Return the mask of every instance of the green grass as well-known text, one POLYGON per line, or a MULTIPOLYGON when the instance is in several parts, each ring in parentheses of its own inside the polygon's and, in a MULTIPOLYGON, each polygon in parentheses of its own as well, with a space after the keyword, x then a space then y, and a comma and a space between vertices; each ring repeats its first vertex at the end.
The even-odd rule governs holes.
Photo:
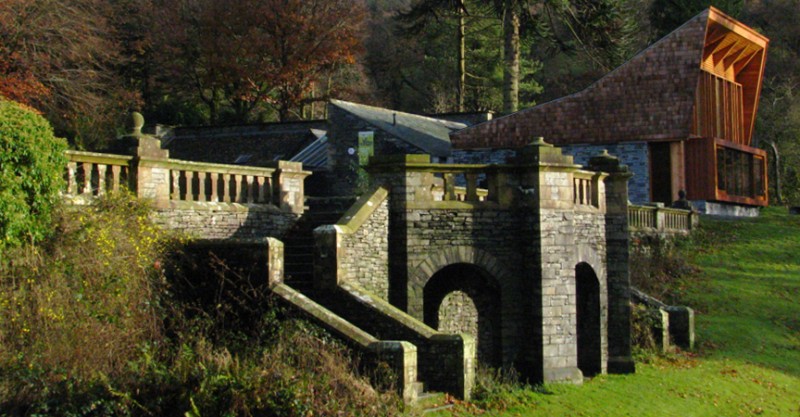
POLYGON ((677 284, 685 287, 681 300, 696 310, 696 328, 699 347, 697 354, 677 354, 664 357, 649 357, 646 363, 638 363, 635 375, 604 375, 578 386, 549 384, 539 392, 526 390, 506 394, 513 406, 504 410, 481 411, 464 404, 449 414, 504 416, 641 416, 800 416, 800 216, 789 216, 785 208, 767 208, 757 220, 722 220, 702 219, 703 231, 681 249, 700 270, 699 275, 677 284))

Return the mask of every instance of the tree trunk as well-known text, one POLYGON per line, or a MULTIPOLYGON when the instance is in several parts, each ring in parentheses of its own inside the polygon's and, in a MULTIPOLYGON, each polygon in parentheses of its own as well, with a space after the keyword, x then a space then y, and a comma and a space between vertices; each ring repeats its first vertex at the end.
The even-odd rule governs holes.
POLYGON ((505 114, 516 112, 518 108, 519 84, 520 60, 520 39, 519 32, 520 20, 517 11, 517 0, 504 0, 504 59, 505 63, 504 68, 503 105, 505 114))
POLYGON ((775 197, 777 205, 783 203, 782 189, 781 180, 780 157, 778 149, 774 141, 764 141, 770 145, 774 155, 774 160, 772 165, 774 166, 775 190, 775 197))
POLYGON ((465 85, 466 81, 465 36, 465 13, 463 8, 458 8, 459 21, 458 24, 458 72, 459 78, 458 82, 457 103, 457 111, 462 113, 465 109, 465 97, 466 89, 465 85))
POLYGON ((216 88, 212 87, 211 89, 212 95, 211 93, 211 98, 208 104, 209 106, 210 125, 216 125, 218 117, 217 112, 217 92, 216 88))

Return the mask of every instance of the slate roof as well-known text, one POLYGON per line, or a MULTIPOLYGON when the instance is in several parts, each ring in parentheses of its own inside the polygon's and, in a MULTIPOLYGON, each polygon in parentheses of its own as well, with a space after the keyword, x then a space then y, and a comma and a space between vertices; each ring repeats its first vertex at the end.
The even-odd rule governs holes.
POLYGON ((450 135, 453 146, 460 149, 479 148, 516 148, 530 143, 535 137, 543 136, 547 142, 555 144, 612 143, 628 141, 658 141, 688 138, 692 132, 695 94, 700 74, 710 13, 715 19, 736 22, 713 7, 702 12, 607 75, 580 92, 471 127, 450 135))
POLYGON ((288 160, 316 140, 327 129, 325 119, 314 121, 304 121, 216 127, 177 127, 172 129, 162 137, 162 148, 169 149, 171 158, 196 161, 232 164, 236 163, 249 165, 262 166, 277 159, 288 160))
POLYGON ((331 104, 358 117, 373 126, 386 132, 396 138, 404 141, 434 156, 449 156, 451 152, 450 133, 459 130, 464 129, 467 125, 457 122, 444 120, 397 111, 338 100, 330 100, 331 104))

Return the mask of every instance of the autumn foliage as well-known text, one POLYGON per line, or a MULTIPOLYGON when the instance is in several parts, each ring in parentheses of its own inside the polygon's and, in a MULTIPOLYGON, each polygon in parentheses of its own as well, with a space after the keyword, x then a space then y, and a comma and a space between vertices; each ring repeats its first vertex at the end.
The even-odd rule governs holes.
POLYGON ((154 37, 162 55, 160 61, 171 72, 181 89, 194 91, 208 108, 210 122, 215 123, 225 110, 231 112, 233 121, 246 121, 251 113, 258 108, 270 107, 277 112, 281 120, 286 119, 302 104, 313 83, 335 70, 337 65, 354 63, 359 49, 359 32, 364 14, 360 2, 317 0, 181 0, 164 2, 157 7, 164 12, 156 18, 164 20, 157 27, 154 37))

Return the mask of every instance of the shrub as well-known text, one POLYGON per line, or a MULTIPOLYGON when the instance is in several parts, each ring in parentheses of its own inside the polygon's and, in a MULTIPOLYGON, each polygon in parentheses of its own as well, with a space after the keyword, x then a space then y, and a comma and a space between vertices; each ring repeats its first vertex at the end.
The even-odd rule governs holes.
MULTIPOLYGON (((180 243, 152 225, 150 209, 127 192, 101 197, 91 205, 58 210, 56 233, 38 245, 25 244, 7 251, 8 257, 0 258, 0 416, 34 415, 163 416, 260 415, 296 417, 311 415, 384 416, 398 414, 401 405, 397 394, 378 392, 352 370, 357 368, 347 348, 335 342, 322 331, 273 308, 268 290, 253 283, 239 268, 229 267, 216 258, 208 265, 198 264, 198 269, 211 268, 213 273, 201 280, 194 269, 180 270, 170 277, 163 271, 167 253, 177 252, 172 243, 180 243), (191 292, 191 287, 206 279, 210 281, 191 292)), ((242 263, 252 264, 246 256, 242 263)))
POLYGON ((158 339, 161 333, 160 293, 164 278, 154 264, 165 249, 162 233, 149 222, 147 207, 128 194, 118 193, 99 200, 94 204, 74 210, 64 210, 57 223, 57 233, 49 240, 38 246, 27 245, 6 251, 9 256, 0 263, 0 365, 19 363, 31 370, 40 369, 45 380, 57 380, 64 374, 87 380, 97 375, 118 375, 125 371, 128 362, 136 357, 142 345, 158 339))
POLYGON ((41 241, 51 230, 51 215, 58 200, 58 193, 63 185, 62 175, 66 162, 63 152, 66 148, 66 142, 54 136, 50 124, 34 111, 0 97, 0 252, 6 247, 14 247, 25 241, 32 242, 41 241))
POLYGON ((696 236, 689 237, 667 239, 659 237, 638 237, 633 239, 630 251, 630 269, 631 285, 653 297, 670 304, 679 304, 685 291, 687 282, 696 278, 698 270, 690 264, 687 253, 692 246, 692 241, 696 236))

